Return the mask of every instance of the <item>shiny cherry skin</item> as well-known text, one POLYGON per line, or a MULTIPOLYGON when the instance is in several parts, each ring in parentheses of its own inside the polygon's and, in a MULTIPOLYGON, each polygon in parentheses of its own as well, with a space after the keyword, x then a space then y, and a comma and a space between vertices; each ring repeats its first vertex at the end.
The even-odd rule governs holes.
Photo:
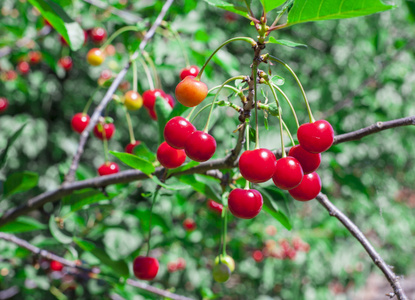
POLYGON ((195 77, 197 76, 199 72, 199 68, 196 66, 192 65, 192 66, 182 69, 180 75, 180 79, 182 80, 188 76, 192 76, 195 77))
POLYGON ((38 51, 30 51, 28 54, 28 58, 30 63, 33 64, 38 64, 40 62, 42 58, 42 54, 38 51))
POLYGON ((157 150, 157 158, 161 165, 168 169, 172 169, 176 168, 180 166, 185 162, 186 156, 185 152, 182 150, 173 148, 170 146, 165 142, 163 142, 159 147, 157 150))
POLYGON ((222 214, 223 209, 223 205, 210 199, 208 201, 208 206, 211 210, 220 214, 222 214))
POLYGON ((69 56, 65 56, 61 58, 60 58, 58 62, 58 63, 64 70, 68 71, 72 69, 73 63, 72 58, 69 56))
POLYGON ((272 178, 275 185, 279 188, 285 190, 289 190, 298 186, 301 182, 303 178, 304 174, 301 166, 297 159, 293 157, 288 156, 277 160, 276 166, 276 170, 272 178))
POLYGON ((183 226, 186 231, 190 232, 195 230, 196 228, 196 223, 193 219, 189 218, 186 218, 183 222, 183 226))
POLYGON ((235 270, 235 262, 233 258, 231 256, 227 255, 226 256, 220 255, 215 258, 215 265, 222 263, 228 266, 229 269, 231 273, 235 270))
POLYGON ((133 154, 133 151, 134 147, 139 145, 142 143, 139 141, 134 141, 136 142, 132 142, 128 144, 125 148, 125 152, 128 153, 133 154))
POLYGON ((165 94, 165 99, 169 105, 173 108, 175 103, 175 101, 172 95, 168 94, 165 94))
POLYGON ((209 134, 202 131, 194 131, 188 138, 185 144, 185 151, 187 156, 193 160, 199 162, 203 162, 208 160, 212 157, 216 150, 216 142, 214 138, 209 134))
POLYGON ((147 110, 149 114, 150 118, 156 121, 157 120, 157 116, 155 110, 153 109, 149 110, 151 109, 147 109, 147 110))
POLYGON ((149 257, 139 256, 134 259, 133 266, 133 270, 134 274, 138 279, 145 280, 151 280, 155 278, 158 272, 159 268, 159 263, 157 259, 152 257, 149 257))
POLYGON ((53 271, 61 271, 63 268, 64 267, 62 263, 58 262, 59 261, 52 260, 50 263, 50 269, 53 271))
POLYGON ((263 251, 257 250, 255 250, 252 254, 252 258, 257 262, 259 263, 260 262, 263 260, 264 256, 262 252, 263 251))
POLYGON ((186 260, 183 258, 178 258, 177 263, 177 270, 181 270, 185 269, 186 265, 186 260))
POLYGON ((187 76, 177 85, 175 91, 176 99, 183 105, 188 107, 192 107, 196 106, 202 102, 206 97, 208 92, 208 88, 206 84, 202 82, 197 80, 192 76, 187 76))
POLYGON ((251 189, 242 189, 238 188, 231 191, 228 198, 228 206, 230 210, 233 215, 239 218, 246 219, 251 219, 258 215, 262 208, 263 204, 263 199, 261 194, 257 190, 251 189))
POLYGON ((105 60, 105 56, 103 52, 98 48, 92 48, 87 54, 87 58, 86 58, 88 63, 93 66, 97 66, 101 65, 104 61, 105 60))
POLYGON ((0 97, 0 113, 2 113, 6 111, 9 105, 9 103, 7 99, 8 98, 0 97))
POLYGON ((73 130, 78 133, 82 133, 85 129, 89 123, 90 119, 90 117, 86 114, 82 113, 78 113, 74 115, 71 121, 71 125, 73 130))
POLYGON ((93 131, 95 136, 100 139, 102 140, 106 139, 107 140, 111 139, 115 131, 115 125, 112 123, 106 124, 108 123, 104 124, 98 124, 95 126, 93 131), (104 134, 105 131, 105 136, 104 134))
POLYGON ((143 93, 143 104, 146 108, 150 110, 154 110, 155 102, 157 97, 160 97, 166 100, 166 95, 163 90, 157 89, 153 89, 155 90, 148 90, 143 93))
POLYGON ((319 176, 317 173, 313 172, 304 176, 302 182, 296 188, 289 190, 290 195, 296 200, 301 201, 308 201, 313 199, 320 193, 321 189, 321 181, 319 176))
POLYGON ((239 162, 239 168, 242 175, 245 179, 251 182, 255 183, 259 183, 264 182, 268 180, 272 177, 276 170, 276 159, 274 154, 270 150, 263 148, 258 149, 245 151, 240 157, 239 162))
POLYGON ((288 155, 293 157, 297 159, 299 162, 303 170, 304 174, 308 174, 313 172, 317 170, 321 162, 321 154, 319 153, 312 153, 307 151, 300 145, 296 145, 292 147, 291 148, 288 155))
POLYGON ((99 43, 103 42, 106 38, 107 37, 107 33, 105 29, 101 27, 95 27, 97 28, 93 28, 90 32, 90 34, 91 40, 95 43, 99 43))
POLYGON ((5 80, 8 81, 12 81, 16 79, 17 77, 17 73, 13 70, 8 70, 7 72, 6 70, 5 76, 5 80))
POLYGON ((329 149, 333 143, 334 139, 334 131, 330 123, 325 120, 319 120, 312 123, 303 124, 299 128, 297 132, 297 137, 300 144, 305 150, 314 153, 320 153, 325 151, 329 149))
POLYGON ((164 131, 164 137, 166 142, 172 147, 178 149, 185 149, 185 144, 187 140, 192 133, 196 131, 195 126, 183 117, 177 116, 168 121, 165 126, 164 131))
POLYGON ((113 162, 106 162, 98 168, 98 172, 100 176, 103 176, 117 173, 119 172, 119 168, 118 164, 117 164, 113 162))
POLYGON ((24 75, 27 74, 30 70, 30 66, 26 61, 22 61, 18 63, 17 68, 20 73, 24 75))
POLYGON ((143 104, 143 100, 140 94, 139 93, 132 90, 131 90, 124 94, 124 104, 128 110, 136 110, 140 109, 143 104))

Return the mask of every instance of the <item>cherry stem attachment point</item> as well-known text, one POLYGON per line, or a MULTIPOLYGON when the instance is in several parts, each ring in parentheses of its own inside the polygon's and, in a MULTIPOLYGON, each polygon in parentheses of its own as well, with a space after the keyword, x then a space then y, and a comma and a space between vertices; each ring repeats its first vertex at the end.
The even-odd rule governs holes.
POLYGON ((242 79, 242 80, 246 77, 242 76, 236 76, 227 80, 221 85, 216 94, 211 104, 211 106, 207 121, 203 131, 206 133, 208 132, 209 125, 211 118, 213 110, 214 105, 216 100, 219 95, 220 92, 225 85, 230 82, 238 79, 242 79))
POLYGON ((223 43, 211 54, 202 67, 199 72, 195 79, 199 81, 207 65, 214 56, 221 48, 230 43, 236 41, 244 41, 248 43, 253 47, 257 44, 256 43, 254 39, 247 37, 238 37, 227 40, 223 43))
POLYGON ((316 121, 315 120, 312 113, 305 91, 297 75, 296 74, 288 64, 281 60, 268 54, 267 57, 268 58, 271 60, 276 62, 284 66, 292 75, 295 79, 301 90, 307 109, 310 121, 310 123, 314 123, 316 121))

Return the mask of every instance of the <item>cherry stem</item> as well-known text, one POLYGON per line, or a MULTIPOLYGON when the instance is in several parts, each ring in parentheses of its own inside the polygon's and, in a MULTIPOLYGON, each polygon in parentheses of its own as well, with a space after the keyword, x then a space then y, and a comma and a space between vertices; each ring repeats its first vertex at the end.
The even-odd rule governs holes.
POLYGON ((284 121, 280 119, 281 120, 285 130, 290 139, 292 146, 295 146, 295 142, 289 129, 284 121))
MULTIPOLYGON (((224 106, 233 108, 234 109, 238 112, 240 112, 241 107, 238 106, 228 101, 224 101, 223 100, 219 101, 216 101, 215 103, 216 105, 224 103, 224 104, 219 106, 224 106)), ((193 122, 199 114, 207 108, 211 106, 213 104, 209 103, 200 109, 193 117, 191 121, 189 122, 193 122)))
POLYGON ((211 106, 207 121, 203 131, 206 133, 208 132, 209 125, 211 118, 213 110, 214 105, 216 100, 219 95, 220 92, 225 85, 230 82, 239 79, 244 79, 244 76, 235 76, 225 81, 218 90, 211 104, 210 104, 211 106))
POLYGON ((190 64, 188 56, 186 51, 182 42, 182 40, 178 32, 173 28, 171 26, 168 22, 164 21, 163 20, 163 25, 171 32, 177 41, 178 43, 184 58, 186 67, 190 67, 190 64))
POLYGON ((148 67, 148 66, 144 60, 140 58, 138 58, 139 62, 142 64, 144 71, 145 71, 149 86, 150 90, 154 90, 154 83, 152 78, 151 73, 148 67))
POLYGON ((289 70, 289 71, 295 79, 301 90, 307 109, 310 121, 310 123, 314 123, 316 121, 315 120, 312 113, 305 91, 299 79, 296 74, 288 64, 277 58, 270 55, 267 57, 273 61, 277 62, 284 66, 285 68, 289 70))
POLYGON ((105 49, 116 37, 122 33, 126 32, 127 31, 139 31, 139 29, 135 26, 126 26, 119 29, 110 36, 106 41, 100 48, 101 51, 105 50, 105 49))
POLYGON ((127 109, 124 106, 125 110, 125 113, 127 121, 129 132, 130 137, 130 141, 133 145, 136 141, 134 135, 132 124, 131 118, 129 113, 127 109))
POLYGON ((186 118, 186 120, 188 120, 189 122, 190 118, 196 109, 197 106, 196 106, 192 108, 190 112, 186 118))
POLYGON ((152 226, 152 220, 153 210, 156 199, 158 195, 158 193, 161 188, 162 187, 158 185, 156 188, 155 192, 154 192, 151 206, 150 210, 149 223, 148 243, 148 247, 147 251, 146 256, 149 256, 149 253, 151 248, 151 244, 152 226))
MULTIPOLYGON (((247 118, 246 120, 245 118, 246 129, 246 133, 245 131, 246 137, 246 150, 249 151, 250 135, 250 128, 249 121, 251 121, 247 118)), ((245 185, 245 189, 249 189, 250 187, 250 183, 247 179, 245 185)))
MULTIPOLYGON (((227 88, 233 91, 238 95, 240 96, 242 95, 243 97, 243 92, 240 90, 239 90, 236 88, 229 85, 225 85, 224 88, 227 88)), ((217 85, 219 86, 216 86, 212 88, 208 91, 208 94, 212 92, 212 91, 221 87, 221 85, 217 85)))
POLYGON ((285 150, 283 132, 284 134, 283 127, 282 110, 276 94, 275 90, 270 82, 271 81, 266 81, 271 90, 278 108, 278 115, 280 128, 281 146, 282 154, 282 158, 286 157, 286 153, 285 150))
POLYGON ((237 37, 228 40, 221 44, 209 57, 204 64, 200 70, 198 74, 195 78, 196 80, 200 80, 201 77, 205 68, 210 61, 213 57, 221 48, 230 43, 236 41, 243 41, 248 42, 253 48, 256 44, 256 43, 254 39, 247 37, 237 37))
POLYGON ((133 91, 136 92, 137 92, 137 79, 138 81, 137 76, 138 78, 137 73, 137 65, 136 60, 134 60, 132 61, 133 75, 133 91))
POLYGON ((249 14, 251 17, 255 17, 254 16, 248 1, 246 0, 244 0, 245 3, 249 12, 249 14))
POLYGON ((258 112, 257 89, 257 79, 258 63, 254 63, 253 70, 254 91, 255 112, 256 133, 255 149, 259 149, 259 133, 258 116, 258 112))
POLYGON ((88 111, 93 101, 93 99, 96 94, 100 88, 100 86, 98 86, 95 90, 94 92, 87 102, 87 103, 84 108, 83 113, 83 114, 87 114, 88 111))
POLYGON ((282 89, 277 86, 276 84, 272 83, 272 86, 279 91, 284 98, 288 104, 293 114, 294 118, 296 122, 297 129, 300 127, 299 122, 294 108, 291 102, 287 96, 282 90, 282 89))
POLYGON ((223 207, 222 215, 223 225, 223 245, 222 254, 224 258, 226 256, 226 252, 227 234, 227 212, 228 208, 227 205, 223 207))
POLYGON ((153 73, 156 83, 156 85, 158 89, 162 89, 161 82, 157 72, 156 66, 155 66, 153 61, 150 57, 146 51, 141 52, 143 53, 145 59, 150 66, 151 70, 152 68, 153 73))
POLYGON ((109 162, 108 153, 108 141, 106 137, 105 130, 103 127, 103 133, 104 137, 103 141, 104 155, 105 163, 107 164, 109 162))

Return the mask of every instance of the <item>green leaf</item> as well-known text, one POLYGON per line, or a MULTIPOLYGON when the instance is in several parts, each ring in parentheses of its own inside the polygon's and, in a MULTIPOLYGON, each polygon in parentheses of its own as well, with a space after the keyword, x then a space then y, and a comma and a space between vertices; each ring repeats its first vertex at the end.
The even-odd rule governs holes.
POLYGON ((129 214, 134 216, 138 218, 140 222, 140 226, 144 229, 144 231, 148 232, 149 228, 149 223, 150 215, 152 219, 152 226, 159 226, 165 233, 170 231, 170 228, 165 221, 162 216, 153 212, 151 216, 150 211, 146 209, 142 208, 140 208, 135 210, 127 212, 129 214))
POLYGON ((157 117, 158 126, 159 132, 159 139, 160 143, 165 140, 164 139, 164 128, 168 120, 169 116, 172 111, 172 109, 168 103, 161 97, 157 97, 155 103, 155 110, 157 117))
POLYGON ((203 0, 206 2, 211 5, 240 15, 244 17, 249 19, 248 11, 246 7, 242 6, 235 5, 231 3, 225 2, 227 1, 217 0, 203 0))
POLYGON ((4 166, 7 158, 7 154, 9 149, 21 134, 27 124, 28 123, 24 123, 18 130, 16 130, 8 140, 6 146, 3 150, 0 155, 0 169, 4 166))
POLYGON ((183 175, 179 177, 180 181, 189 185, 196 191, 206 196, 207 197, 220 203, 222 201, 219 193, 214 189, 211 187, 218 184, 217 181, 211 178, 197 174, 192 174, 194 175, 183 175))
POLYGON ((184 171, 196 166, 199 165, 199 162, 194 161, 190 161, 190 162, 180 167, 173 169, 169 170, 169 171, 168 175, 175 174, 175 173, 184 171))
POLYGON ((186 111, 190 108, 183 105, 180 103, 176 103, 173 109, 168 117, 168 121, 169 120, 174 117, 179 116, 180 116, 186 111))
POLYGON ((285 78, 282 77, 278 75, 273 75, 270 79, 270 81, 276 85, 280 86, 284 85, 285 81, 285 78))
POLYGON ((266 13, 274 9, 283 4, 287 0, 261 0, 261 3, 266 13))
POLYGON ((161 182, 157 177, 158 176, 152 176, 151 179, 157 184, 161 186, 166 189, 171 190, 181 190, 185 189, 190 188, 189 185, 185 184, 175 183, 177 184, 166 184, 161 182))
POLYGON ((367 15, 388 10, 394 7, 393 5, 387 5, 378 0, 353 1, 339 0, 295 0, 293 6, 288 15, 287 25, 293 25, 298 23, 323 20, 336 19, 340 19, 356 17, 367 15))
POLYGON ((281 211, 273 198, 277 195, 281 197, 281 198, 285 198, 282 192, 276 193, 273 195, 268 192, 270 191, 264 188, 260 187, 257 189, 261 192, 263 199, 264 203, 263 207, 266 212, 268 213, 283 225, 287 230, 291 230, 292 228, 290 221, 286 215, 281 211))
POLYGON ((145 160, 150 162, 154 162, 156 159, 156 155, 152 152, 149 149, 145 144, 141 142, 140 145, 135 146, 133 149, 133 154, 138 157, 145 160))
POLYGON ((107 196, 101 192, 97 190, 91 189, 86 189, 77 191, 70 195, 63 198, 63 205, 69 205, 72 213, 81 209, 85 206, 99 202, 103 200, 107 200, 111 199, 117 195, 116 193, 112 193, 107 196))
POLYGON ((8 223, 0 228, 0 232, 17 233, 32 231, 37 230, 42 230, 47 228, 47 226, 30 217, 25 216, 21 216, 14 221, 8 223))
POLYGON ((70 18, 59 4, 51 0, 29 0, 30 3, 39 10, 42 15, 67 42, 73 51, 80 49, 84 43, 84 34, 83 30, 78 23, 77 23, 70 18))
POLYGON ((284 40, 282 39, 278 40, 271 36, 270 35, 268 43, 278 44, 293 48, 302 49, 306 49, 307 47, 307 45, 294 42, 288 40, 284 40))
POLYGON ((120 276, 125 277, 129 277, 129 271, 127 263, 125 261, 121 260, 116 261, 111 259, 106 252, 97 247, 96 245, 91 242, 87 241, 74 237, 73 240, 79 247, 85 251, 89 252, 102 262, 101 263, 107 266, 112 269, 112 271, 120 276))
POLYGON ((72 242, 72 238, 69 236, 68 236, 61 232, 56 223, 54 214, 53 216, 52 214, 49 220, 49 228, 52 235, 56 240, 63 244, 68 244, 72 242))
POLYGON ((5 197, 32 189, 33 187, 37 186, 39 175, 36 173, 28 171, 24 171, 15 173, 7 177, 3 187, 3 193, 5 197))
POLYGON ((121 161, 127 165, 135 169, 137 169, 148 175, 149 175, 155 171, 155 168, 152 164, 152 163, 148 161, 131 154, 128 153, 111 151, 109 152, 116 157, 121 161))

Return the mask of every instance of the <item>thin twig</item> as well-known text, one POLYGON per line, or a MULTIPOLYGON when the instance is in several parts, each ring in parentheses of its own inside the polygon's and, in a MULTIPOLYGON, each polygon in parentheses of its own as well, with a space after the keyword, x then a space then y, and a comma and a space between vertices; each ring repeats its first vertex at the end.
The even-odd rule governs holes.
MULTIPOLYGON (((57 189, 52 191, 45 192, 31 199, 17 207, 12 208, 5 212, 0 218, 0 227, 12 221, 18 217, 43 206, 44 204, 57 201, 63 197, 71 194, 75 191, 87 188, 98 188, 107 186, 112 184, 133 182, 132 181, 147 179, 149 177, 142 172, 137 170, 127 170, 116 174, 93 178, 81 181, 72 182, 57 189)), ((238 140, 236 146, 228 156, 224 158, 207 161, 189 169, 175 173, 171 176, 178 176, 186 174, 193 174, 198 173, 203 174, 211 170, 217 170, 236 167, 237 163, 237 159, 244 143, 244 138, 245 126, 239 130, 238 140)), ((415 116, 408 117, 384 122, 380 124, 378 123, 362 129, 341 135, 335 136, 334 144, 337 144, 358 139, 387 129, 411 125, 415 125, 415 116)), ((160 174, 164 168, 156 168, 155 175, 160 174)), ((281 157, 281 149, 274 152, 277 157, 281 157)), ((288 146, 285 151, 289 151, 288 146)))
POLYGON ((65 181, 62 185, 66 185, 75 180, 75 173, 79 164, 80 159, 83 153, 86 142, 90 133, 96 124, 102 112, 111 100, 113 95, 130 67, 131 61, 135 60, 138 56, 144 49, 150 39, 151 39, 155 32, 157 27, 160 25, 166 13, 174 0, 167 0, 157 18, 152 26, 149 30, 145 35, 139 46, 139 47, 131 57, 129 61, 121 71, 116 77, 99 105, 96 108, 90 119, 89 123, 85 130, 82 132, 76 154, 73 159, 68 173, 66 176, 65 181))
POLYGON ((127 23, 134 24, 135 24, 144 20, 143 19, 137 15, 128 11, 121 10, 114 7, 110 6, 105 3, 98 0, 82 0, 85 2, 102 9, 109 11, 109 12, 122 18, 123 21, 127 23))
MULTIPOLYGON (((33 253, 42 257, 46 259, 51 260, 57 261, 64 265, 69 267, 76 268, 87 273, 93 272, 93 269, 85 268, 81 265, 77 264, 77 262, 68 260, 53 253, 39 248, 22 239, 10 234, 0 232, 0 239, 8 241, 28 250, 33 253)), ((176 300, 193 300, 187 297, 175 294, 152 286, 142 282, 136 281, 131 279, 127 279, 126 283, 130 285, 164 297, 176 300)), ((99 280, 105 280, 100 277, 99 280)))
POLYGON ((364 248, 371 258, 375 264, 383 273, 389 282, 398 300, 408 300, 399 282, 399 278, 391 269, 385 262, 373 247, 364 235, 356 225, 345 215, 330 201, 326 195, 320 193, 316 198, 320 204, 324 206, 331 216, 336 217, 347 229, 359 242, 364 248))

